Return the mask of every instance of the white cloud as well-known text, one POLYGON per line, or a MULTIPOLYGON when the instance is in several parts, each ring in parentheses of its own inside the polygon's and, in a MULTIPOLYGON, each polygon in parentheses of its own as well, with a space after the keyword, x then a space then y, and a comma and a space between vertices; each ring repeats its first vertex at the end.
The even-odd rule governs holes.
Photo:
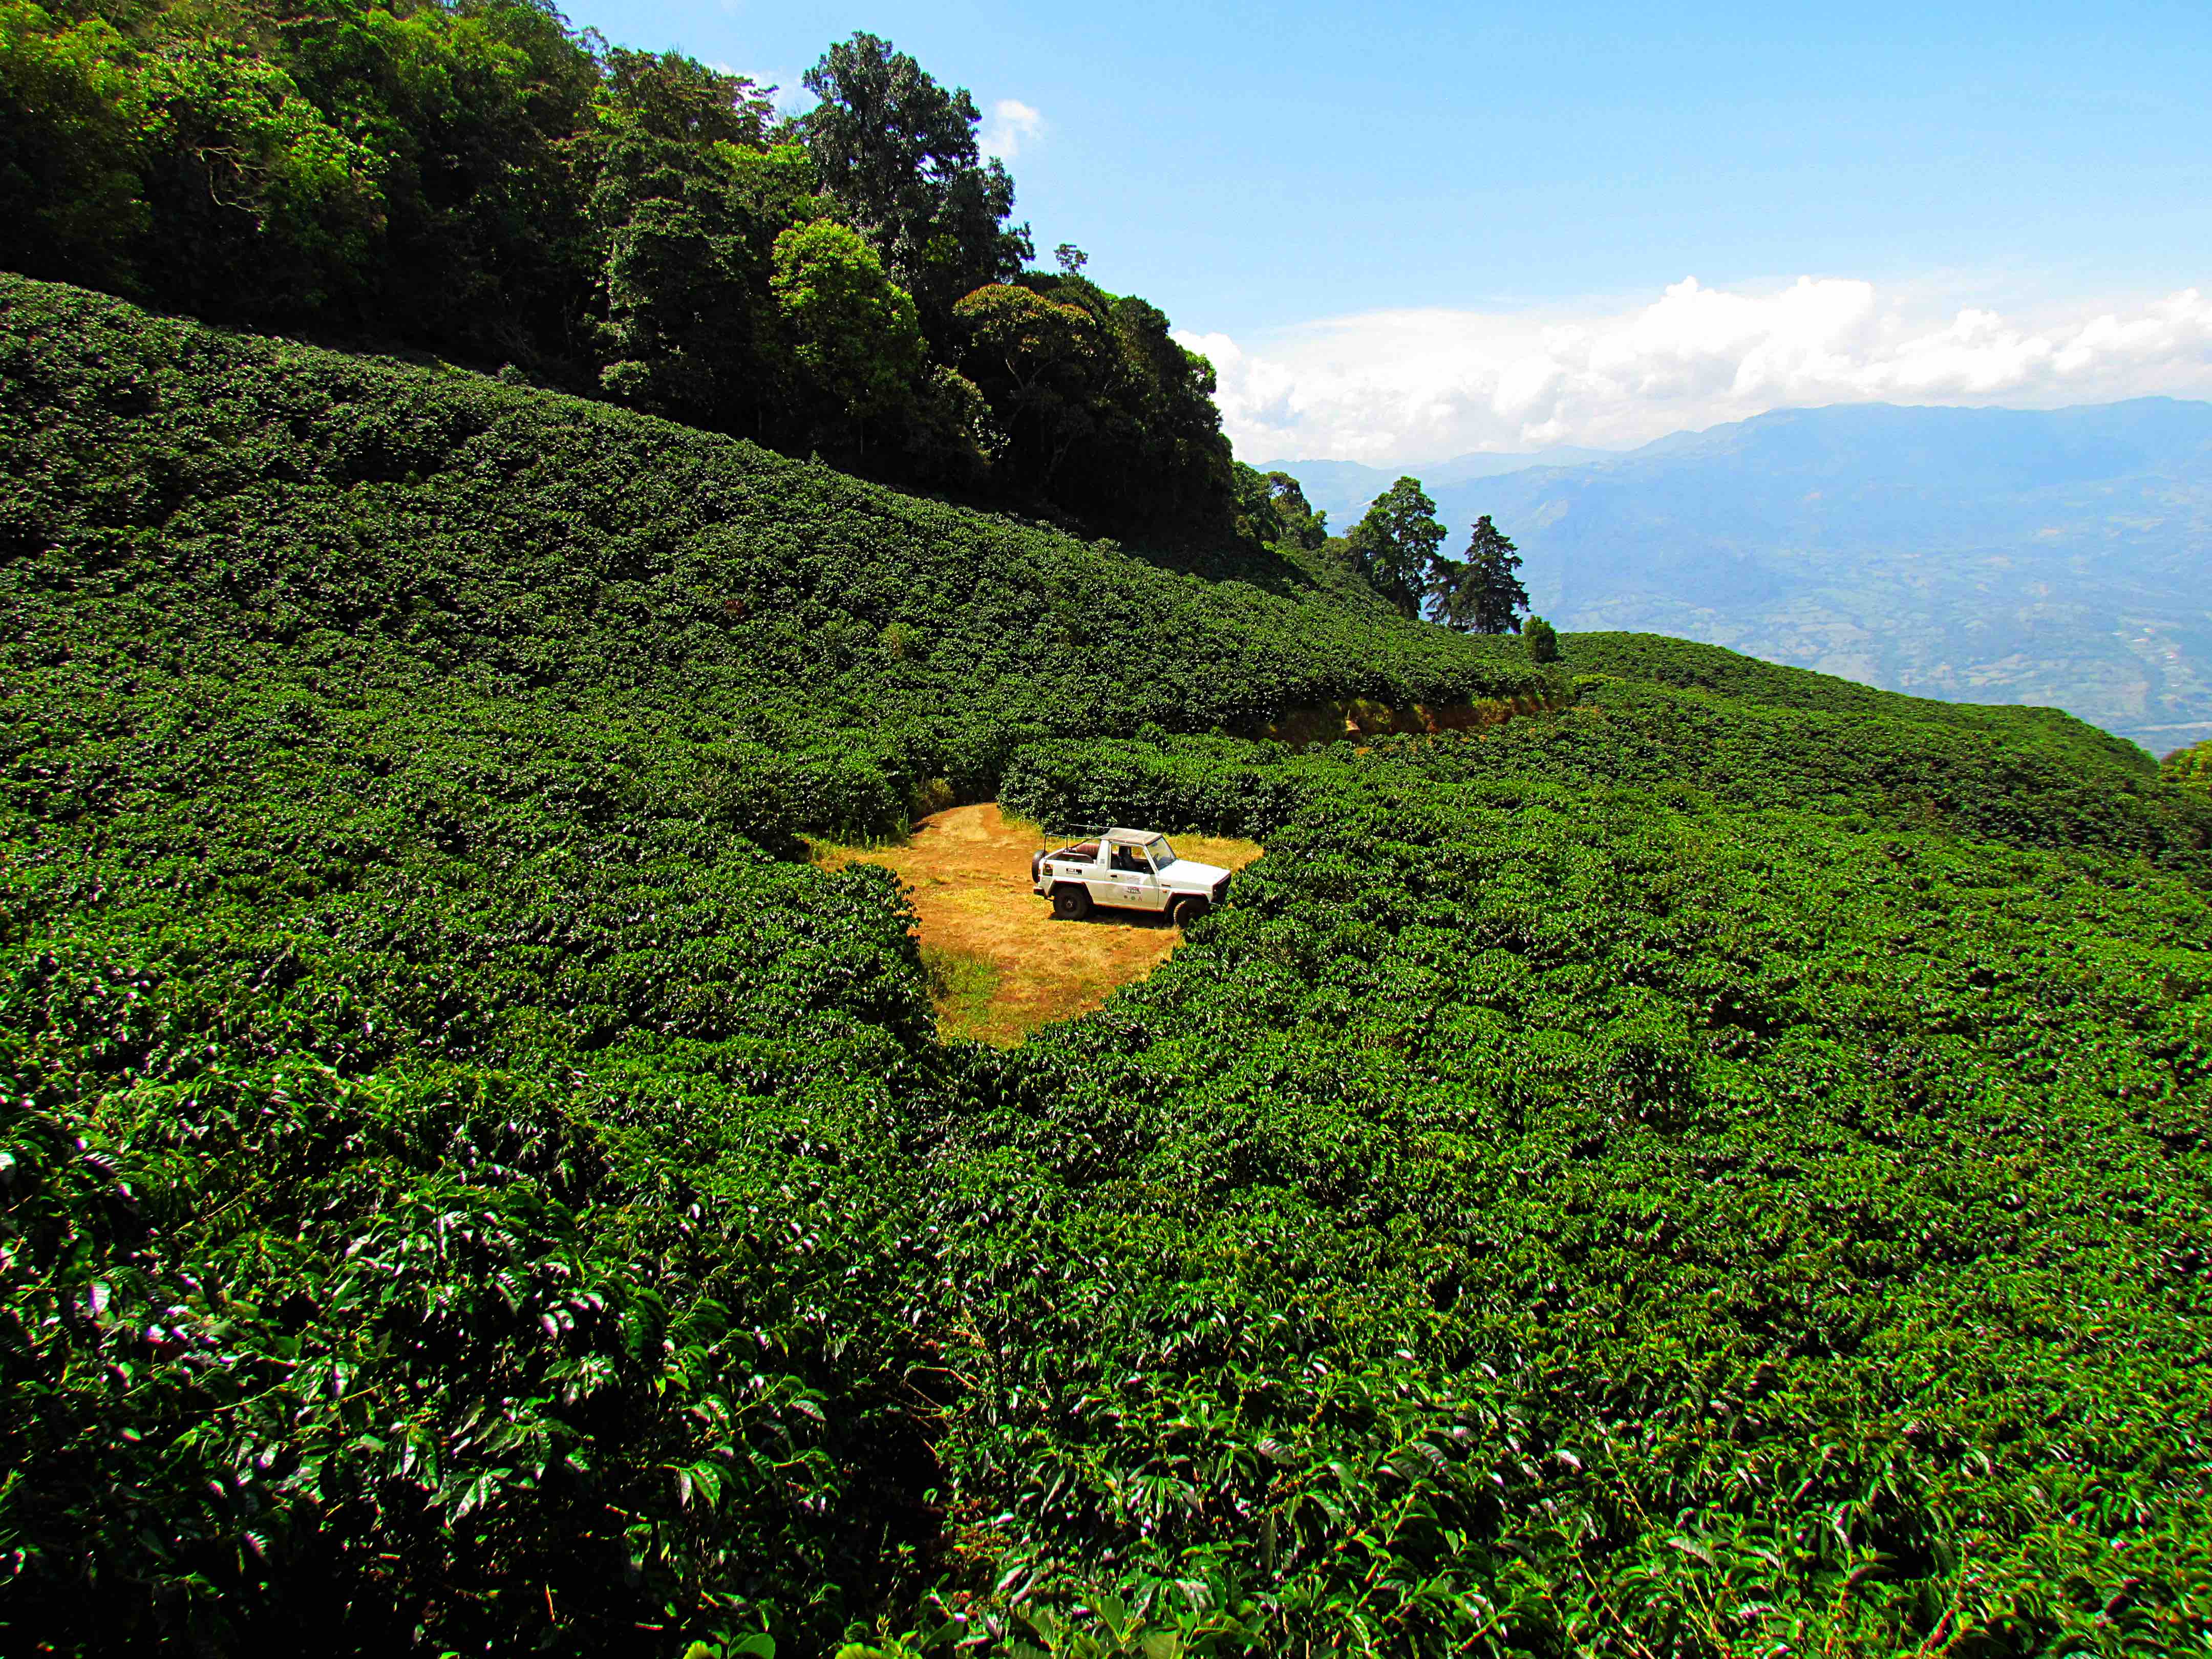
POLYGON ((1326 457, 1383 462, 1429 460, 1475 450, 1524 450, 1564 442, 1625 448, 1669 432, 1741 419, 1772 408, 1863 401, 2056 405, 2144 395, 2212 396, 2212 300, 2194 288, 2119 310, 2086 307, 2029 322, 1970 306, 1945 319, 1862 280, 1803 277, 1775 292, 1736 293, 1705 288, 1692 276, 1644 306, 1583 315, 1411 310, 1378 312, 1308 324, 1244 343, 1221 333, 1176 337, 1214 362, 1224 424, 1241 455, 1258 459, 1326 457))
POLYGON ((1041 137, 1046 127, 1040 112, 1018 100, 1001 99, 993 103, 979 136, 980 149, 985 153, 1012 162, 1024 142, 1041 137))

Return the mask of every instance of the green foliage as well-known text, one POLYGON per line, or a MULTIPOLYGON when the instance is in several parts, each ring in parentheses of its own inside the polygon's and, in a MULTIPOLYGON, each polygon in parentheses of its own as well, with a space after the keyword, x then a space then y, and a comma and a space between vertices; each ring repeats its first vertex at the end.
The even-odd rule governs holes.
POLYGON ((1281 543, 1308 552, 1320 550, 1328 540, 1325 513, 1311 508, 1297 478, 1279 471, 1263 475, 1239 462, 1233 468, 1240 532, 1249 538, 1267 544, 1281 543))
POLYGON ((777 121, 769 89, 681 56, 610 46, 533 0, 344 1, 276 22, 240 9, 118 0, 55 10, 0 0, 0 212, 27 228, 5 257, 27 273, 94 284, 205 317, 422 346, 887 478, 1203 547, 1233 538, 1232 483, 1206 366, 1176 343, 1157 309, 1083 282, 1079 257, 1037 284, 1066 288, 1085 338, 1083 364, 1046 378, 1022 362, 1000 378, 999 341, 954 312, 980 291, 987 311, 1033 297, 1014 283, 1032 252, 1004 164, 979 155, 974 101, 867 33, 834 46, 805 79, 821 101, 797 123, 777 121))
POLYGON ((1522 630, 1533 661, 1541 664, 1555 663, 1559 660, 1559 647, 1556 631, 1547 620, 1540 617, 1530 616, 1522 630))
POLYGON ((1522 563, 1512 542, 1497 529, 1488 515, 1482 515, 1474 527, 1464 560, 1432 559, 1427 589, 1432 616, 1447 625, 1465 631, 1494 635, 1518 631, 1521 626, 1517 613, 1528 609, 1527 592, 1515 573, 1522 563))
POLYGON ((1343 602, 1276 561, 1245 560, 1230 584, 1196 581, 1130 555, 890 493, 734 441, 493 381, 218 335, 64 289, 9 280, 4 350, 15 433, 4 535, 65 593, 76 561, 144 535, 191 550, 151 588, 132 583, 112 633, 155 641, 215 622, 270 659, 312 641, 331 676, 467 672, 496 693, 599 687, 643 717, 659 698, 703 741, 774 743, 782 755, 836 752, 896 782, 949 775, 965 790, 1021 734, 1124 729, 1156 719, 1196 729, 1263 720, 1294 705, 1359 695, 1401 703, 1537 691, 1547 683, 1523 660, 1343 602), (894 656, 882 636, 896 623, 927 648, 894 656))
POLYGON ((1090 368, 1103 353, 1096 319, 1080 307, 1056 302, 1023 286, 997 284, 978 289, 958 301, 952 314, 967 343, 963 365, 988 400, 1010 445, 1020 446, 1018 456, 1001 464, 1022 468, 1025 485, 1039 491, 1049 486, 1053 471, 1089 420, 1085 409, 1090 368))
POLYGON ((0 23, 0 98, 12 111, 0 181, 8 207, 56 230, 53 241, 22 240, 22 269, 148 293, 167 304, 226 318, 394 326, 411 338, 501 353, 519 329, 549 350, 590 277, 575 262, 581 197, 572 167, 599 66, 544 9, 510 2, 478 7, 389 9, 351 3, 275 27, 235 9, 126 4, 87 6, 56 15, 17 3, 0 23))
POLYGON ((964 88, 947 92, 909 55, 896 52, 889 41, 863 32, 831 46, 803 81, 819 102, 800 121, 828 191, 884 256, 896 278, 916 295, 933 341, 945 342, 953 302, 979 286, 1012 278, 1034 253, 1026 227, 1009 228, 1015 186, 1002 161, 981 157, 975 134, 980 115, 964 88))
POLYGON ((827 220, 782 232, 775 244, 772 288, 799 356, 837 405, 856 421, 895 409, 921 365, 923 347, 912 298, 888 278, 872 252, 855 233, 827 220))
POLYGON ((2166 757, 2160 768, 2160 776, 2169 782, 2212 794, 2212 738, 2194 745, 2175 750, 2166 757))
POLYGON ((224 335, 60 288, 0 282, 0 1621, 10 1651, 518 1650, 751 1654, 1591 1654, 2190 1652, 2212 1628, 2209 1227, 2212 1227, 2212 803, 2060 717, 1920 703, 1670 641, 1579 635, 1576 707, 1474 733, 1292 754, 1211 730, 1307 700, 1555 696, 1565 686, 1518 647, 1410 623, 1293 539, 1212 583, 1116 550, 890 494, 729 439, 500 382, 224 335), (805 864, 797 833, 882 834, 933 780, 1036 817, 1257 833, 1268 849, 1150 980, 1012 1052, 936 1041, 931 1000, 981 994, 962 963, 924 961, 887 874, 805 864))
POLYGON ((1346 539, 1358 568, 1378 592, 1409 617, 1419 612, 1445 531, 1435 516, 1435 507, 1415 478, 1401 477, 1372 504, 1346 539))
POLYGON ((1224 1550, 1264 1574, 1270 1637, 1283 1649, 1362 1633, 1393 1650, 1731 1652, 1755 1641, 1796 1650, 2045 1651, 2068 1639, 2119 1651, 2106 1607, 2145 1650, 2179 1647, 2202 1630, 2207 1473, 2193 1435, 2212 1399, 2192 1358, 2208 1304, 2191 1255, 2209 1197, 2202 1127, 2212 999, 2212 920, 2201 893, 2102 845, 2028 849, 1863 813, 1730 802, 1670 779, 1649 790, 1534 765, 1547 721, 1481 738, 1385 744, 1363 757, 1194 750, 1148 775, 1120 744, 1085 776, 1079 745, 1062 753, 1073 812, 1121 817, 1131 779, 1182 771, 1195 823, 1252 821, 1246 800, 1272 784, 1297 798, 1236 897, 1143 988, 1017 1055, 1006 1105, 966 1127, 977 1196, 1008 1218, 975 1232, 955 1275, 991 1287, 976 1331, 1011 1420, 975 1431, 972 1463, 1001 1532, 1081 1583, 1224 1550), (1526 727, 1520 757, 1490 752, 1526 727))
POLYGON ((734 410, 749 404, 759 428, 763 392, 795 402, 795 378, 771 307, 758 292, 768 240, 789 216, 814 206, 804 153, 789 147, 764 153, 742 142, 760 131, 766 107, 748 83, 676 58, 616 52, 598 107, 592 216, 604 248, 600 268, 607 316, 597 332, 606 361, 599 372, 601 386, 630 404, 696 422, 730 424, 734 410))
POLYGON ((0 548, 11 629, 5 683, 7 1326, 0 1550, 20 1552, 0 1613, 16 1637, 87 1650, 310 1629, 339 1586, 363 1645, 519 1640, 618 1646, 641 1621, 710 1635, 772 1625, 827 1638, 861 1609, 822 1587, 912 1599, 934 1551, 927 1407, 895 1380, 932 1361, 935 1292, 889 1293, 911 1253, 913 1136, 958 1074, 932 1045, 931 980, 896 891, 865 866, 831 879, 793 861, 799 828, 851 837, 895 832, 920 785, 983 791, 1024 737, 1165 719, 1201 726, 1364 687, 1427 696, 1520 690, 1529 672, 1291 582, 1216 587, 1116 552, 887 494, 725 439, 495 382, 224 336, 69 290, 8 279, 0 342, 0 548))
POLYGON ((2067 763, 2148 777, 2155 769, 2149 757, 2132 744, 2054 708, 1954 703, 1891 692, 1817 672, 1771 664, 1718 647, 1644 634, 1591 633, 1565 636, 1576 668, 1765 705, 1844 715, 1862 714, 1974 731, 2011 744, 2040 749, 2067 763))
POLYGON ((129 282, 128 246, 144 224, 146 208, 137 178, 137 129, 143 118, 142 98, 118 62, 121 43, 111 25, 96 17, 68 24, 24 0, 8 0, 0 6, 0 216, 17 229, 10 238, 20 268, 37 276, 65 276, 118 286, 129 282))
POLYGON ((2200 881, 2212 876, 2212 816, 2202 803, 2140 771, 2085 726, 2078 748, 2051 740, 2023 743, 1994 720, 1987 729, 1946 720, 1920 721, 1899 710, 1843 713, 1734 702, 1643 682, 1583 680, 1578 708, 1559 722, 1510 726, 1480 750, 1486 765, 1540 767, 1545 775, 1647 786, 1687 785, 1744 806, 1804 808, 1940 826, 1982 839, 2036 847, 2097 846, 2136 853, 2200 881))
POLYGON ((1112 295, 1071 271, 1057 278, 1030 275, 1017 283, 981 288, 962 298, 953 310, 955 325, 965 343, 960 366, 989 404, 997 433, 992 463, 1001 489, 1018 497, 1047 498, 1119 532, 1218 544, 1236 537, 1235 479, 1228 442, 1220 431, 1211 365, 1173 340, 1166 316, 1138 298, 1112 295))

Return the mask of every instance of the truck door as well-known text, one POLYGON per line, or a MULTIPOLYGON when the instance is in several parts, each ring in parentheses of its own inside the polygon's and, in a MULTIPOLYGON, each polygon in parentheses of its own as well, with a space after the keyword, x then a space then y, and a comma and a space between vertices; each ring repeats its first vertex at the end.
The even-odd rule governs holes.
POLYGON ((1117 842, 1102 849, 1103 881, 1094 883, 1091 888, 1094 902, 1120 908, 1158 910, 1165 902, 1164 894, 1141 847, 1117 842))
POLYGON ((1102 838, 1096 861, 1086 878, 1086 885, 1095 905, 1117 906, 1124 902, 1126 873, 1115 867, 1116 857, 1124 849, 1102 838))
POLYGON ((1136 849, 1135 856, 1143 870, 1144 908, 1157 911, 1164 909, 1171 901, 1173 895, 1167 883, 1152 867, 1149 855, 1143 848, 1136 849))

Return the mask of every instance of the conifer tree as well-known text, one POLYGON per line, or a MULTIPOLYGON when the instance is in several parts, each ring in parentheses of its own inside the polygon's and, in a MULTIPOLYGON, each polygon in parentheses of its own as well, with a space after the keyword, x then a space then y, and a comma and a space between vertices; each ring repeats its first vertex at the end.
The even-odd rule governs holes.
POLYGON ((1465 560, 1433 559, 1429 590, 1436 618, 1461 631, 1497 634, 1519 631, 1518 612, 1526 611, 1530 604, 1525 589, 1515 573, 1522 563, 1512 542, 1497 529, 1489 515, 1482 515, 1473 531, 1465 560))

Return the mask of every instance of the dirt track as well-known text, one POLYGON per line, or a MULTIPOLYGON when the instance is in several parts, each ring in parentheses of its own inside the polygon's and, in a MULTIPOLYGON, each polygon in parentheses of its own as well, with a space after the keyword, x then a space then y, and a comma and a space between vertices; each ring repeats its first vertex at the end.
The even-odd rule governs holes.
MULTIPOLYGON (((913 889, 922 947, 948 985, 939 1007, 946 1034, 1012 1045, 1041 1026, 1094 1009, 1117 987, 1144 977, 1180 943, 1180 930, 1160 916, 1104 909, 1082 922, 1055 921, 1048 901, 1030 891, 1030 859, 1043 842, 1035 825, 1003 819, 994 803, 952 808, 920 822, 905 845, 881 849, 836 849, 827 856, 834 861, 864 860, 890 868, 913 889)), ((1252 862, 1262 849, 1249 842, 1174 834, 1170 838, 1182 856, 1234 869, 1252 862)))

